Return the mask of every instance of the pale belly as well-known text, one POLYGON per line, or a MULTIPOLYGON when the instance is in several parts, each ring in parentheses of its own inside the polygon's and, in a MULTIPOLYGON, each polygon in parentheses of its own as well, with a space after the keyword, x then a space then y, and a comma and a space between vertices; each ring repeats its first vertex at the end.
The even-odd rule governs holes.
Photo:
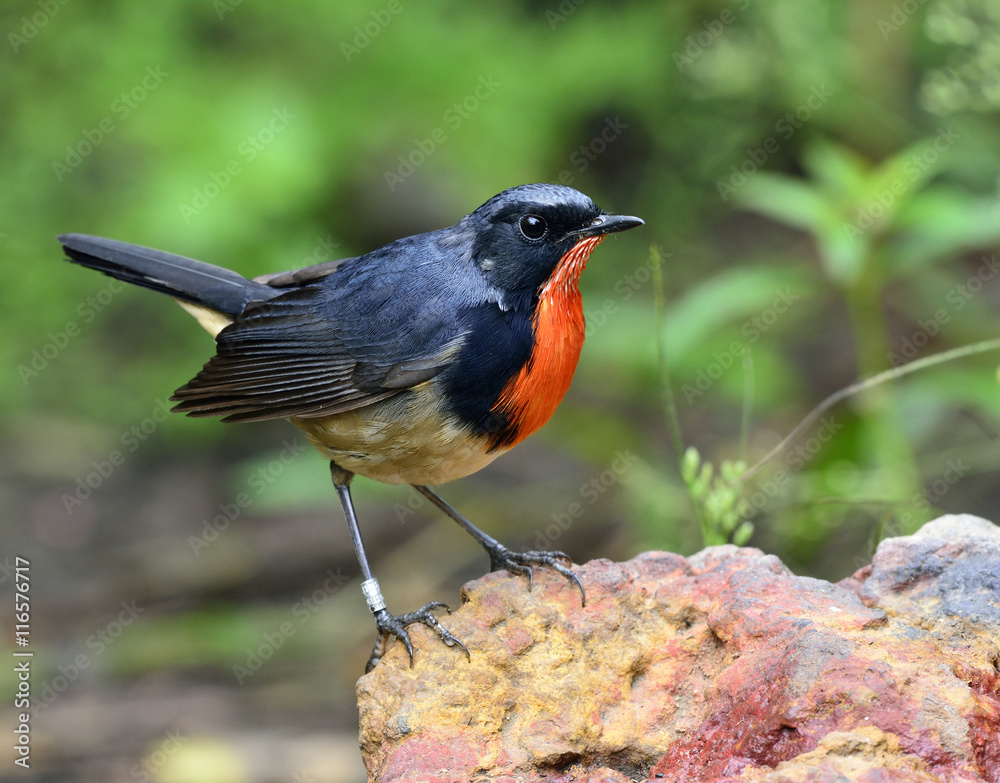
POLYGON ((483 439, 470 437, 457 421, 443 414, 433 392, 425 387, 415 393, 403 394, 360 409, 318 418, 290 418, 291 422, 302 429, 313 446, 343 469, 376 481, 392 484, 440 484, 467 476, 485 467, 505 451, 499 450, 488 453, 483 439))

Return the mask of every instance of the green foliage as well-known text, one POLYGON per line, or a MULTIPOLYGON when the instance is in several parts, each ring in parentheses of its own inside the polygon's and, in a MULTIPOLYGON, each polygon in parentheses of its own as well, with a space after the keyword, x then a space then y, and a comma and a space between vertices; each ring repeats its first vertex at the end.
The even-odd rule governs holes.
POLYGON ((753 524, 747 520, 751 510, 749 502, 741 496, 741 477, 747 466, 744 462, 724 460, 720 463, 718 475, 711 463, 703 462, 696 448, 687 447, 681 465, 681 477, 687 487, 698 514, 704 542, 706 546, 731 542, 741 547, 749 540, 753 532, 753 524))
POLYGON ((928 256, 927 241, 933 242, 933 253, 947 257, 971 248, 1000 241, 1000 226, 994 220, 983 224, 984 211, 995 210, 996 200, 958 192, 951 185, 930 183, 950 148, 961 140, 962 134, 953 129, 943 129, 935 136, 922 139, 873 166, 850 149, 819 139, 804 151, 802 163, 809 178, 763 173, 756 175, 739 194, 740 202, 747 208, 808 233, 816 243, 824 272, 831 282, 851 293, 878 262, 884 264, 885 284, 915 265, 911 250, 924 244, 923 261, 934 260, 928 256))

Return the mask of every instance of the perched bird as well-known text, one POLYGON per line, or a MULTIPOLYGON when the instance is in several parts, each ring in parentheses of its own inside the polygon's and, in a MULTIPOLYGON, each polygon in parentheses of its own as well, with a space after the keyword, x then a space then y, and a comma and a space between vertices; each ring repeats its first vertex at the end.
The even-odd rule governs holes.
POLYGON ((560 561, 571 562, 563 552, 513 552, 469 522, 429 488, 479 471, 546 423, 568 390, 584 340, 585 325, 578 280, 590 255, 606 235, 643 225, 640 218, 606 214, 582 193, 565 186, 535 184, 509 188, 448 228, 399 239, 367 254, 249 280, 233 271, 164 252, 95 236, 68 234, 59 237, 70 261, 172 297, 216 338, 217 352, 194 378, 175 392, 176 411, 240 422, 288 418, 328 460, 364 579, 362 587, 379 633, 367 670, 378 662, 390 637, 399 638, 413 658, 407 625, 425 623, 447 644, 466 647, 440 624, 432 612, 446 607, 438 601, 399 616, 390 614, 367 560, 350 493, 353 475, 393 484, 409 484, 470 533, 487 551, 492 568, 531 576, 533 566, 552 567, 584 592, 578 577, 560 561))

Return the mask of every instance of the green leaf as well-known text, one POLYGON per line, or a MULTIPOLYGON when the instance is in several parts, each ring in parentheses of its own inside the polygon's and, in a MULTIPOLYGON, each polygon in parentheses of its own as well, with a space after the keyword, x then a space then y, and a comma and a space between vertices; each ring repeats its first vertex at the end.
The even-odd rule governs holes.
POLYGON ((800 270, 784 267, 759 266, 755 267, 734 267, 714 275, 688 290, 681 298, 669 304, 664 317, 664 339, 671 362, 676 363, 689 353, 700 349, 704 342, 728 324, 756 315, 771 305, 780 292, 786 288, 802 298, 812 293, 815 283, 800 270))
POLYGON ((826 226, 817 239, 823 267, 828 277, 842 288, 849 288, 854 285, 864 270, 866 264, 871 255, 871 239, 867 232, 846 221, 841 221, 837 224, 826 226))
POLYGON ((982 198, 961 190, 943 185, 935 185, 914 196, 898 215, 898 227, 906 232, 900 252, 893 254, 896 270, 920 267, 931 259, 947 257, 972 249, 991 245, 1000 241, 1000 205, 995 198, 982 198))
POLYGON ((754 531, 753 523, 748 522, 744 522, 739 525, 733 533, 732 538, 733 543, 738 546, 744 546, 750 539, 754 531))
POLYGON ((868 176, 869 165, 863 157, 849 148, 823 140, 816 140, 803 151, 803 166, 828 196, 840 197, 853 199, 865 186, 868 176))
POLYGON ((835 219, 830 204, 818 188, 806 181, 782 175, 757 172, 739 194, 739 201, 746 208, 769 217, 777 221, 803 230, 814 235, 818 234, 824 224, 835 219))
POLYGON ((681 466, 681 474, 685 484, 689 485, 693 484, 699 469, 701 460, 698 450, 694 446, 689 446, 685 451, 681 466))

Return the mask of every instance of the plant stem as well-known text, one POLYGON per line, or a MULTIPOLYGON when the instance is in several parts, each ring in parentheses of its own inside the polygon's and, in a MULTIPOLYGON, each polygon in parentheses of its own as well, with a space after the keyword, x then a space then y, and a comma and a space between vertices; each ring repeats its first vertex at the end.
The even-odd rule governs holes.
POLYGON ((748 452, 749 431, 753 408, 755 387, 753 371, 753 359, 751 350, 749 346, 744 353, 743 360, 744 381, 742 415, 738 455, 738 459, 745 463, 748 452))
MULTIPOLYGON (((678 469, 683 478, 683 463, 685 448, 673 393, 666 347, 665 330, 665 290, 662 269, 662 254, 658 246, 650 245, 650 254, 654 285, 654 299, 658 357, 662 381, 664 404, 669 433, 677 461, 678 469)), ((689 497, 702 534, 703 541, 707 546, 711 533, 711 528, 702 503, 685 481, 689 497)))
POLYGON ((965 357, 994 350, 1000 350, 1000 338, 996 338, 942 352, 887 370, 843 388, 827 397, 818 405, 780 442, 769 452, 741 475, 740 480, 745 481, 753 475, 797 438, 824 413, 835 404, 858 393, 888 381, 897 379, 926 368, 965 357))
MULTIPOLYGON (((868 451, 881 474, 882 489, 891 497, 911 497, 920 489, 920 474, 896 407, 892 389, 883 387, 868 391, 862 404, 865 414, 862 420, 862 432, 869 440, 868 451)), ((850 313, 860 377, 872 377, 886 367, 890 353, 886 324, 883 319, 880 241, 876 240, 869 245, 863 272, 855 283, 844 292, 850 313)))
POLYGON ((655 321, 657 329, 657 345, 663 391, 664 402, 668 429, 675 452, 679 469, 682 463, 685 448, 673 393, 666 348, 665 331, 665 295, 662 271, 662 255, 658 246, 650 245, 654 286, 655 321))

